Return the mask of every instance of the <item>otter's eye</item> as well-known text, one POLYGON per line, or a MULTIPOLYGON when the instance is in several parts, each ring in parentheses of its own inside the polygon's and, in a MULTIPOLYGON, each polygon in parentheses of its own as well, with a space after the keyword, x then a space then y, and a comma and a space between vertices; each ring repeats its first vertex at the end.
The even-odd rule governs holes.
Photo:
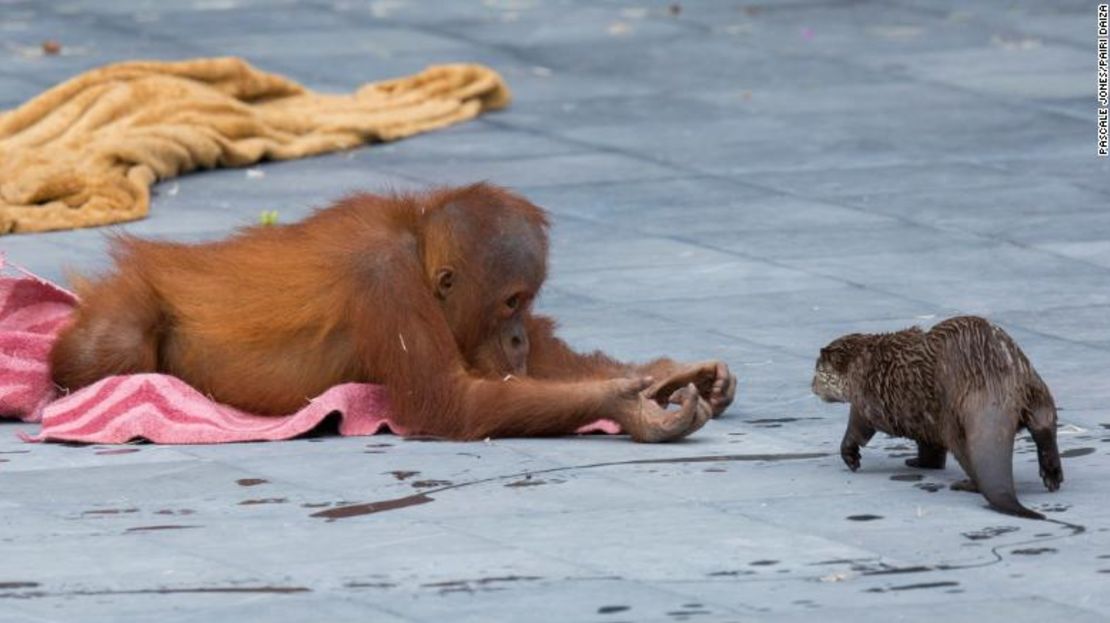
POLYGON ((508 298, 505 302, 506 307, 511 311, 515 312, 520 304, 520 297, 517 293, 508 298))

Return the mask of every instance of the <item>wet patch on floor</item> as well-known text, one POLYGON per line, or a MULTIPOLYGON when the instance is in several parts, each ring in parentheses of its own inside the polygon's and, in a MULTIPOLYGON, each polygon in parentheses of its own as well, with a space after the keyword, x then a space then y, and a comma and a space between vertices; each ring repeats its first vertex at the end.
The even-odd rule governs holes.
POLYGON ((1035 556, 1057 552, 1056 548, 1044 547, 1038 548, 1027 548, 1011 550, 1010 554, 1028 556, 1035 556))
POLYGON ((820 420, 823 418, 813 417, 782 417, 780 418, 764 418, 747 420, 746 423, 759 428, 780 428, 783 424, 792 423, 800 421, 805 421, 820 420))
POLYGON ((413 488, 427 488, 444 487, 454 485, 453 481, 429 479, 427 480, 420 480, 410 483, 413 488))
POLYGON ((946 588, 959 586, 959 582, 953 581, 940 581, 933 582, 893 586, 883 588, 877 587, 866 589, 865 592, 874 593, 880 593, 913 590, 933 589, 940 588, 946 588))
MULTIPOLYGON (((622 466, 668 464, 688 464, 712 462, 770 462, 800 460, 825 457, 827 453, 782 453, 780 454, 752 454, 706 455, 653 459, 637 459, 576 465, 491 477, 434 488, 425 493, 390 500, 353 504, 346 504, 315 513, 310 516, 324 518, 330 521, 424 504, 434 501, 427 493, 441 492, 505 480, 516 479, 509 485, 531 482, 535 475, 622 466)), ((395 471, 386 473, 392 474, 400 481, 420 472, 395 471)), ((549 477, 545 482, 556 483, 565 481, 549 477)), ((516 486, 533 486, 529 484, 520 484, 516 486)))
POLYGON ((717 461, 724 462, 771 462, 801 460, 825 457, 828 453, 780 453, 778 454, 749 454, 711 455, 687 457, 679 457, 667 459, 639 459, 596 464, 574 467, 569 467, 564 469, 581 469, 622 465, 660 464, 713 462, 717 461))
POLYGON ((40 583, 36 582, 22 581, 2 581, 0 584, 0 590, 9 590, 31 588, 36 588, 40 586, 40 583))
POLYGON ((878 565, 853 565, 852 570, 860 573, 865 576, 894 575, 930 572, 940 569, 938 567, 922 565, 899 567, 892 567, 882 563, 878 565))
POLYGON ((905 482, 916 482, 920 481, 924 479, 924 475, 912 473, 906 474, 895 474, 890 476, 890 480, 894 481, 905 482))
POLYGON ((441 594, 457 592, 471 593, 480 591, 503 590, 502 584, 521 582, 531 582, 541 580, 540 576, 528 576, 510 575, 506 576, 489 577, 474 579, 453 580, 421 584, 421 587, 436 589, 441 594))
POLYGON ((426 504, 435 501, 425 493, 419 494, 392 499, 373 502, 340 506, 314 513, 310 516, 323 518, 332 521, 379 513, 426 504))
POLYGON ((549 484, 560 484, 566 481, 559 479, 543 479, 533 478, 530 474, 524 478, 504 485, 505 487, 516 488, 538 486, 549 484))
POLYGON ((730 570, 710 572, 706 574, 709 577, 734 577, 754 575, 758 572, 746 569, 744 570, 730 570))
POLYGON ((96 509, 83 511, 81 516, 107 516, 125 514, 131 514, 139 512, 139 508, 125 508, 123 509, 96 509))
POLYGON ((398 585, 396 583, 380 581, 378 582, 369 582, 351 581, 342 585, 346 588, 368 588, 385 589, 394 588, 398 585))
POLYGON ((809 564, 809 566, 840 565, 838 564, 866 564, 875 562, 877 560, 873 558, 860 558, 856 559, 846 558, 840 559, 833 559, 814 562, 809 564))
POLYGON ((0 593, 0 598, 31 599, 37 598, 130 595, 204 594, 290 594, 311 592, 311 588, 295 586, 226 586, 222 587, 171 587, 144 589, 100 590, 72 590, 53 592, 38 590, 22 592, 0 593))
POLYGON ((995 526, 988 527, 975 531, 961 533, 963 537, 973 541, 989 540, 998 536, 1015 532, 1021 529, 1015 526, 995 526))
POLYGON ((689 617, 701 615, 707 615, 712 614, 712 611, 706 609, 699 604, 699 607, 693 608, 683 607, 683 609, 666 612, 666 615, 681 620, 685 620, 689 617))
POLYGON ((283 504, 287 502, 288 498, 257 498, 255 499, 249 499, 239 502, 237 505, 244 506, 271 504, 283 504))
POLYGON ((157 531, 180 530, 200 528, 202 526, 190 525, 152 525, 150 526, 142 526, 130 528, 126 530, 126 533, 133 533, 157 531))
POLYGON ((1075 448, 1060 452, 1060 458, 1074 458, 1089 455, 1095 453, 1095 448, 1089 447, 1083 447, 1079 448, 1075 448))
POLYGON ((236 481, 237 485, 245 487, 250 487, 269 483, 269 481, 265 479, 259 478, 244 478, 236 481))
POLYGON ((1065 512, 1071 508, 1071 505, 1066 503, 1050 503, 1046 504, 1037 505, 1037 510, 1048 513, 1060 513, 1065 512))

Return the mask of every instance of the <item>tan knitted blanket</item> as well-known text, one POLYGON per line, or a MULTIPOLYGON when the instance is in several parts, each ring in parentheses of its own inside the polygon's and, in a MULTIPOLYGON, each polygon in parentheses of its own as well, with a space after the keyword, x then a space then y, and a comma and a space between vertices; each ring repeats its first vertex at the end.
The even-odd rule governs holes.
POLYGON ((245 166, 263 159, 292 159, 377 141, 389 141, 474 118, 481 112, 506 106, 511 94, 497 73, 480 65, 436 65, 414 75, 365 85, 352 94, 335 95, 315 93, 284 77, 260 71, 238 58, 213 58, 171 62, 126 62, 91 70, 50 89, 14 110, 0 112, 0 233, 45 231, 102 225, 143 218, 149 212, 149 188, 155 181, 200 168, 245 166))

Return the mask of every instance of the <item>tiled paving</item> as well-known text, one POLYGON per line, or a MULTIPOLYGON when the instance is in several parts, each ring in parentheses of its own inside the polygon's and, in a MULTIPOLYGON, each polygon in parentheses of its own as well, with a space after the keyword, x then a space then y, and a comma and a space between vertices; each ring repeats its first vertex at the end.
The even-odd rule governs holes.
MULTIPOLYGON (((478 61, 501 70, 517 95, 513 108, 457 128, 349 153, 261 166, 262 177, 224 169, 160 184, 150 219, 123 227, 136 234, 195 240, 218 237, 272 209, 288 222, 347 191, 488 179, 519 189, 554 214, 553 272, 541 307, 563 320, 563 334, 576 346, 635 360, 665 353, 681 358, 723 357, 741 377, 740 397, 728 413, 682 444, 649 446, 601 437, 460 444, 413 442, 389 436, 208 447, 75 447, 22 444, 14 435, 30 425, 0 424, 0 621, 733 621, 1102 621, 1110 617, 1110 319, 1110 162, 1095 157, 1095 3, 1085 1, 683 2, 676 16, 667 2, 331 0, 274 3, 260 0, 4 0, 0 2, 0 107, 8 107, 81 70, 115 60, 237 54, 315 87, 338 91, 440 62, 478 61), (1038 482, 1032 444, 1021 440, 1014 458, 1020 497, 1068 526, 1011 519, 986 509, 981 497, 947 490, 958 469, 919 475, 902 466, 906 442, 877 437, 854 475, 835 456, 847 409, 817 402, 807 388, 817 348, 840 333, 927 324, 956 312, 987 314, 1019 340, 1057 396, 1067 482, 1051 495, 1038 482), (431 480, 457 485, 395 510, 330 522, 310 515, 337 503, 417 497, 431 480), (34 56, 44 38, 61 42, 63 56, 34 56)), ((10 258, 58 280, 65 266, 93 271, 106 262, 101 230, 0 238, 10 258)))

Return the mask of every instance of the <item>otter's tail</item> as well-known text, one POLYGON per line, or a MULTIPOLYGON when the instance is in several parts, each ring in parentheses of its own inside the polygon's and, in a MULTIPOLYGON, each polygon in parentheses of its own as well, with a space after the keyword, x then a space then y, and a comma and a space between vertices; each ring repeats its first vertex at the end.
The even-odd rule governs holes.
POLYGON ((979 489, 991 506, 1002 513, 1025 518, 1043 520, 1045 516, 1023 506, 1017 499, 1013 477, 1012 466, 1014 438, 1013 419, 997 408, 988 408, 973 421, 967 423, 967 453, 973 472, 972 477, 979 489))

